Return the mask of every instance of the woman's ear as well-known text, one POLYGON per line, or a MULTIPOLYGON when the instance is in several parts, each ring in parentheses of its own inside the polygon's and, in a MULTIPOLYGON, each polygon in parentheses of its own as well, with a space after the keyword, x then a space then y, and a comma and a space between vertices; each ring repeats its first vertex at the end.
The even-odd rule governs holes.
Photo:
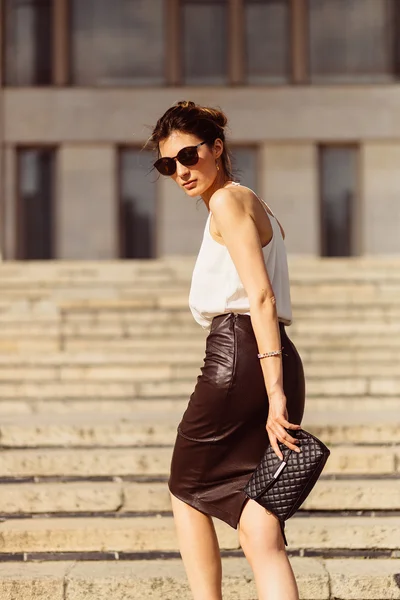
POLYGON ((223 141, 219 138, 217 138, 214 142, 213 151, 215 160, 216 159, 217 159, 222 155, 224 148, 224 146, 223 141))

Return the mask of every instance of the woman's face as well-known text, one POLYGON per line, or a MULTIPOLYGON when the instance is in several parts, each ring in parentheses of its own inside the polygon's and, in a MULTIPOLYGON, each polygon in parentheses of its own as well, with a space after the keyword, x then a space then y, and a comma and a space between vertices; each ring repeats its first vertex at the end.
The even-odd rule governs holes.
MULTIPOLYGON (((217 138, 212 149, 206 143, 198 148, 199 161, 193 166, 184 166, 176 158, 176 172, 170 177, 191 197, 202 195, 215 181, 218 171, 216 165, 216 160, 221 156, 223 149, 223 142, 217 138)), ((205 141, 192 134, 174 131, 169 137, 159 143, 160 157, 175 157, 182 148, 189 146, 194 146, 205 141)))

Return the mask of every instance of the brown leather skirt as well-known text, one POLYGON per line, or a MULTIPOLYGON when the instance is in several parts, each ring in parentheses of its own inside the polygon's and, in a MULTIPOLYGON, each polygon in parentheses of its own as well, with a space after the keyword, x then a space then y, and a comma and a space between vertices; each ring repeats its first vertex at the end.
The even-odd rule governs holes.
MULTIPOLYGON (((172 494, 205 514, 216 517, 236 528, 247 497, 242 490, 260 460, 269 442, 266 427, 268 412, 268 398, 260 362, 257 357, 258 347, 249 315, 229 312, 214 317, 206 341, 204 364, 185 412, 179 425, 172 458, 169 487, 172 494)), ((284 325, 280 323, 281 342, 284 348, 283 363, 283 376, 289 419, 293 423, 300 424, 303 416, 305 399, 305 384, 302 363, 296 348, 287 336, 284 325)))

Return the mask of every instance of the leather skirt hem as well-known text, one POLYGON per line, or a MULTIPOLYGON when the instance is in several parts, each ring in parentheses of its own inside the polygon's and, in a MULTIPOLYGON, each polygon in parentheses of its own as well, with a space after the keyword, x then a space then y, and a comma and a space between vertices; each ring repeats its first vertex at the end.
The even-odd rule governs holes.
POLYGON ((180 493, 173 490, 170 484, 167 485, 171 494, 189 506, 210 517, 214 517, 219 519, 226 523, 233 528, 237 529, 240 518, 245 505, 250 498, 244 497, 235 514, 226 511, 208 501, 202 501, 199 497, 192 495, 183 495, 180 493))

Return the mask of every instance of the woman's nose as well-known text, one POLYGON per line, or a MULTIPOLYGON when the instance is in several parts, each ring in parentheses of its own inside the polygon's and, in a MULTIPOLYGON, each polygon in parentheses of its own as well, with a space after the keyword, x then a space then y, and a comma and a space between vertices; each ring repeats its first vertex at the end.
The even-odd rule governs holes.
POLYGON ((178 160, 176 161, 177 175, 181 178, 188 174, 190 171, 187 166, 182 165, 178 160))

